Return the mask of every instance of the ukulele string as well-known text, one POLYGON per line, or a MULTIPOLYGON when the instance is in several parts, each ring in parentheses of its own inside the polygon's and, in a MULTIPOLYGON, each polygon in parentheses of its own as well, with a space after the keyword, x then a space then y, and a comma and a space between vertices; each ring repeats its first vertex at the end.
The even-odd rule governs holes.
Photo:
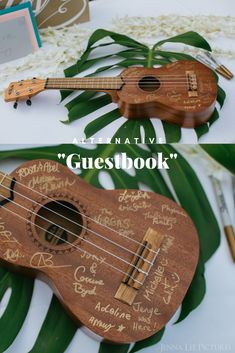
MULTIPOLYGON (((98 82, 96 85, 92 83, 92 84, 89 88, 88 85, 90 84, 84 84, 85 87, 82 87, 82 85, 78 83, 74 83, 68 84, 62 83, 64 84, 51 84, 50 88, 46 88, 48 89, 52 89, 51 88, 60 90, 61 89, 69 88, 74 89, 76 88, 80 90, 87 89, 85 90, 94 89, 110 89, 113 85, 119 86, 115 83, 111 83, 107 84, 107 83, 102 84, 102 88, 98 82)), ((138 82, 128 83, 124 82, 123 85, 127 85, 129 87, 135 86, 150 87, 163 86, 169 88, 173 87, 174 88, 183 87, 181 88, 186 87, 188 86, 188 82, 183 82, 175 84, 174 82, 170 83, 166 83, 162 84, 162 80, 160 83, 156 82, 155 84, 154 82, 148 83, 143 83, 139 84, 138 82)), ((18 90, 18 92, 22 92, 23 91, 27 92, 27 88, 23 90, 18 90)), ((117 90, 119 89, 118 87, 117 90)))
MULTIPOLYGON (((68 206, 34 189, 33 189, 22 183, 20 183, 17 179, 17 184, 25 188, 30 191, 35 193, 47 199, 48 200, 52 201, 66 209, 67 209, 75 213, 75 214, 79 214, 84 217, 97 224, 104 228, 109 230, 139 245, 142 245, 142 243, 108 226, 103 224, 92 218, 83 213, 68 206)), ((77 225, 82 226, 71 220, 62 214, 50 209, 44 205, 14 190, 3 185, 1 185, 1 186, 10 191, 15 193, 24 198, 38 205, 44 209, 48 210, 62 218, 63 218, 77 225)), ((6 174, 2 180, 1 183, 6 179, 7 180, 12 180, 12 178, 11 178, 6 174)), ((146 247, 149 251, 154 253, 155 251, 150 248, 146 247)))
MULTIPOLYGON (((75 222, 71 219, 66 217, 61 217, 63 218, 64 218, 68 221, 92 233, 100 238, 107 241, 120 248, 136 256, 137 254, 133 251, 108 238, 107 238, 101 234, 89 228, 88 228, 82 224, 75 222)), ((23 197, 28 200, 39 205, 40 206, 44 206, 39 203, 38 203, 22 194, 19 193, 19 192, 13 191, 17 194, 22 197, 23 197)), ((41 207, 45 209, 46 209, 50 212, 59 216, 59 217, 63 216, 47 207, 41 207)), ((31 212, 31 213, 46 221, 50 221, 50 220, 32 211, 31 212)), ((16 203, 15 201, 12 201, 13 204, 15 204, 20 207, 27 211, 29 211, 28 209, 21 205, 16 203)), ((67 229, 66 229, 59 225, 53 222, 54 225, 67 232, 67 229)), ((150 264, 150 262, 142 257, 140 258, 145 262, 146 262, 150 264)), ((3 187, 8 190, 10 189, 4 186, 3 187)), ((75 233, 70 233, 75 236, 75 233)), ((83 237, 81 237, 77 236, 79 239, 83 237)))
MULTIPOLYGON (((146 259, 134 252, 109 239, 98 233, 89 228, 86 227, 79 223, 73 222, 71 219, 67 218, 65 219, 69 221, 80 227, 109 242, 118 247, 133 254, 135 256, 137 256, 145 262, 152 265, 152 263, 146 259)), ((53 226, 54 225, 68 233, 79 239, 81 239, 98 248, 103 251, 106 251, 97 245, 88 240, 83 238, 63 227, 53 222, 53 226)), ((47 221, 52 224, 51 220, 40 215, 36 213, 21 205, 13 200, 11 200, 8 198, 5 199, 12 201, 10 202, 21 208, 34 215, 39 217, 39 218, 44 220, 47 221)), ((124 262, 128 264, 129 264, 127 261, 113 254, 113 256, 118 258, 122 260, 124 262)), ((56 212, 54 212, 48 208, 47 208, 51 213, 55 213, 56 212)), ((25 197, 24 195, 17 193, 23 197, 25 197)), ((34 201, 28 198, 27 199, 33 202, 34 201)), ((4 186, 5 189, 9 190, 8 188, 4 186)), ((4 198, 4 196, 0 194, 0 196, 4 198)), ((157 252, 153 251, 155 254, 159 252, 157 252)), ((58 212, 57 215, 61 216, 58 212)), ((138 244, 142 245, 142 242, 138 244)))
MULTIPOLYGON (((132 81, 123 81, 122 83, 125 84, 131 85, 134 84, 138 84, 139 82, 142 84, 150 85, 158 83, 163 83, 167 85, 171 85, 176 84, 176 85, 185 84, 189 82, 187 80, 175 81, 164 81, 160 80, 152 81, 154 80, 146 81, 140 81, 134 80, 132 81)), ((76 84, 83 85, 93 84, 93 85, 97 84, 97 86, 100 85, 117 85, 121 84, 121 82, 67 82, 63 82, 59 83, 50 83, 50 85, 65 85, 65 84, 70 85, 74 85, 76 84)))
POLYGON ((146 76, 136 76, 124 77, 120 76, 116 77, 91 77, 65 78, 52 78, 46 79, 50 82, 49 83, 53 82, 55 83, 72 82, 70 83, 77 82, 81 83, 83 82, 85 83, 90 82, 94 83, 95 82, 104 82, 102 83, 109 82, 116 82, 116 83, 121 81, 125 82, 126 81, 137 81, 143 80, 146 82, 150 82, 155 79, 162 78, 162 82, 167 81, 173 82, 182 81, 182 80, 187 82, 189 78, 185 75, 159 75, 153 76, 155 75, 148 75, 150 76, 144 75, 146 76))
MULTIPOLYGON (((98 87, 101 84, 96 82, 97 88, 93 82, 91 87, 83 87, 78 85, 81 83, 73 83, 65 84, 64 82, 60 84, 55 84, 51 83, 52 88, 51 89, 61 90, 65 89, 74 90, 89 90, 103 89, 105 90, 114 89, 118 90, 122 88, 112 88, 112 85, 116 85, 118 83, 103 83, 103 87, 98 87), (75 86, 79 86, 80 87, 75 87, 75 86)), ((142 88, 143 87, 150 88, 160 88, 162 83, 163 88, 164 87, 169 88, 188 88, 189 86, 189 82, 166 82, 162 81, 155 83, 151 81, 152 82, 146 83, 147 82, 141 83, 142 88)), ((25 94, 29 96, 33 95, 29 93, 28 88, 17 88, 17 99, 19 99, 21 94, 25 94)), ((134 81, 133 83, 129 83, 123 82, 123 85, 127 85, 129 87, 139 87, 140 89, 138 82, 134 81)), ((89 84, 91 83, 86 83, 89 84)))
POLYGON ((116 84, 117 85, 123 83, 123 84, 128 83, 128 85, 137 84, 140 82, 142 83, 140 84, 152 85, 150 84, 162 83, 165 85, 173 85, 175 84, 176 86, 182 84, 186 84, 191 81, 189 81, 185 79, 179 80, 157 80, 156 78, 156 81, 152 80, 142 80, 144 81, 138 80, 125 80, 122 82, 108 81, 110 82, 103 82, 95 81, 97 82, 92 81, 88 82, 89 81, 84 82, 80 81, 76 81, 70 82, 71 81, 65 82, 66 81, 56 82, 50 82, 50 85, 56 86, 67 85, 73 85, 77 84, 84 85, 91 84, 96 85, 94 84, 101 85, 112 85, 116 84))
MULTIPOLYGON (((103 89, 114 89, 111 85, 116 85, 120 83, 116 81, 103 82, 95 81, 97 82, 92 81, 88 81, 83 82, 79 80, 70 81, 66 81, 62 80, 63 81, 58 81, 54 82, 50 81, 51 88, 54 89, 61 90, 65 89, 72 90, 82 90, 84 89, 89 90, 89 89, 93 90, 100 89, 99 85, 104 85, 103 89), (82 87, 82 85, 91 85, 91 87, 82 87), (75 87, 80 86, 81 87, 75 87), (94 86, 97 85, 97 87, 94 86)), ((189 88, 190 81, 186 80, 184 76, 184 79, 176 81, 177 80, 159 80, 159 82, 154 82, 153 80, 145 81, 141 82, 142 88, 154 88, 159 89, 162 83, 164 87, 169 89, 174 88, 189 88)), ((125 79, 122 84, 130 87, 134 87, 139 86, 140 78, 138 81, 130 79, 125 79)), ((17 87, 17 94, 18 94, 17 98, 19 99, 21 94, 30 95, 27 89, 22 86, 22 88, 17 87)), ((46 85, 44 89, 48 88, 46 85)), ((122 89, 118 87, 117 90, 122 89)))
MULTIPOLYGON (((31 224, 58 239, 77 249, 78 250, 91 256, 95 255, 79 247, 63 238, 62 238, 55 234, 27 219, 23 217, 11 210, 3 206, 0 207, 3 209, 24 221, 31 224)), ((157 256, 160 252, 160 247, 157 252, 152 263, 151 261, 151 265, 148 271, 149 272, 146 272, 140 269, 127 261, 116 255, 100 247, 84 238, 80 237, 83 241, 85 241, 89 242, 93 246, 98 248, 104 252, 116 258, 120 261, 127 263, 129 267, 130 266, 134 268, 139 272, 147 276, 149 275, 150 270, 152 267, 155 261, 157 256)), ((135 278, 119 268, 115 266, 104 260, 104 261, 101 262, 130 278, 141 285, 143 285, 143 282, 141 282, 136 279, 135 278)), ((77 237, 79 237, 77 235, 69 231, 66 231, 70 234, 72 234, 77 237)), ((8 198, 4 198, 6 199, 12 202, 13 201, 8 198)), ((21 207, 20 205, 14 202, 16 205, 21 207)), ((27 211, 31 213, 33 212, 29 210, 28 210, 27 211)), ((0 194, 1 198, 2 197, 4 196, 0 194)))
MULTIPOLYGON (((173 75, 161 74, 153 75, 155 74, 147 74, 143 76, 137 75, 126 76, 104 77, 100 77, 96 76, 92 77, 78 77, 68 78, 64 77, 60 78, 47 78, 47 80, 53 81, 69 81, 82 80, 86 81, 97 80, 116 80, 121 78, 121 79, 125 78, 126 79, 130 79, 135 78, 140 79, 143 77, 161 77, 171 78, 172 77, 181 78, 181 77, 185 78, 186 76, 186 74, 173 75)), ((27 80, 24 82, 31 82, 30 80, 28 81, 27 80)))

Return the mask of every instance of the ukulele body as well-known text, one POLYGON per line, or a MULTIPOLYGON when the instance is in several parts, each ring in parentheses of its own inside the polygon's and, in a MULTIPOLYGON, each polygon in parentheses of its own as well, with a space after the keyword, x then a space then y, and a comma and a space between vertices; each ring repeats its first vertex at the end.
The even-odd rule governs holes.
POLYGON ((156 117, 162 120, 187 128, 194 128, 208 121, 214 111, 217 97, 217 86, 214 74, 208 67, 196 61, 183 60, 163 66, 159 68, 153 68, 131 67, 125 70, 121 75, 124 84, 121 90, 115 92, 110 91, 113 101, 117 103, 123 116, 129 119, 140 119, 156 117), (151 84, 147 87, 149 81, 151 84))
POLYGON ((132 342, 144 339, 159 331, 170 319, 180 305, 192 280, 198 260, 199 244, 195 228, 185 211, 174 202, 160 195, 154 193, 135 190, 98 190, 85 182, 59 163, 47 160, 34 160, 24 164, 11 174, 15 179, 12 195, 14 200, 1 202, 0 213, 0 258, 1 264, 13 270, 42 279, 48 283, 67 311, 80 324, 109 342, 122 343, 132 342), (116 298, 115 296, 123 280, 135 253, 149 228, 151 228, 163 237, 160 250, 142 286, 138 289, 136 297, 131 305, 116 298), (116 246, 113 242, 119 243, 121 247, 116 246), (122 271, 118 272, 114 267, 122 271))

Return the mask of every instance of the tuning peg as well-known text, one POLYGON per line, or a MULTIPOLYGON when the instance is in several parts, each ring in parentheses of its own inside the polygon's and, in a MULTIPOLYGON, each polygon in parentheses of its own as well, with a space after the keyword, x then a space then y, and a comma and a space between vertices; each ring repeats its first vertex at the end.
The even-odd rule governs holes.
POLYGON ((17 110, 18 104, 18 102, 16 101, 13 106, 15 110, 16 108, 17 110))
POLYGON ((30 106, 32 105, 32 103, 31 99, 28 99, 26 102, 27 105, 30 106))

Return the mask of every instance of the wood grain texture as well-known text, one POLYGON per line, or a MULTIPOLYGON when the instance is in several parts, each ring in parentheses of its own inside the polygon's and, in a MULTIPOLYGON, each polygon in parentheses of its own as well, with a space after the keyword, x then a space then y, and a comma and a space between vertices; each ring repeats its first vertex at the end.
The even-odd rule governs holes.
POLYGON ((210 69, 198 62, 185 60, 172 63, 157 69, 136 68, 132 67, 123 72, 122 77, 125 83, 131 76, 138 76, 137 83, 145 76, 150 76, 159 77, 160 87, 156 91, 150 92, 146 92, 140 89, 138 85, 129 87, 128 84, 123 86, 122 90, 118 91, 118 105, 122 115, 131 119, 140 119, 152 117, 156 117, 162 120, 188 128, 192 128, 207 122, 214 110, 217 96, 217 87, 213 73, 210 69), (192 71, 196 74, 197 80, 197 96, 191 96, 191 91, 188 90, 188 84, 182 84, 182 81, 185 82, 187 71, 192 71))
POLYGON ((182 208, 172 201, 158 194, 136 190, 99 190, 89 185, 63 166, 55 162, 44 160, 35 160, 23 164, 10 175, 16 179, 14 190, 14 200, 0 207, 0 263, 16 271, 37 277, 49 283, 62 304, 74 319, 109 342, 124 343, 142 340, 160 330, 170 319, 180 305, 186 293, 194 274, 198 259, 199 247, 197 233, 191 220, 182 208), (133 304, 129 305, 115 298, 116 293, 131 262, 149 227, 164 236, 161 246, 161 250, 141 288, 139 288, 133 304), (49 230, 56 235, 62 236, 74 245, 65 243, 56 244, 50 236, 49 230), (79 213, 70 211, 65 205, 76 209, 79 213), (110 264, 123 272, 121 273, 107 265, 110 264), (66 219, 62 218, 59 214, 66 215, 66 219), (65 206, 58 205, 58 201, 65 206))
POLYGON ((5 102, 24 99, 28 99, 46 89, 81 90, 93 90, 108 93, 111 97, 113 102, 117 103, 120 111, 125 118, 132 119, 146 119, 154 117, 187 128, 193 128, 207 122, 211 116, 215 107, 217 95, 217 86, 214 74, 208 67, 196 61, 185 60, 176 62, 157 68, 131 67, 123 71, 120 76, 110 78, 102 78, 98 77, 92 78, 62 78, 42 80, 38 79, 11 83, 5 93, 5 102))

